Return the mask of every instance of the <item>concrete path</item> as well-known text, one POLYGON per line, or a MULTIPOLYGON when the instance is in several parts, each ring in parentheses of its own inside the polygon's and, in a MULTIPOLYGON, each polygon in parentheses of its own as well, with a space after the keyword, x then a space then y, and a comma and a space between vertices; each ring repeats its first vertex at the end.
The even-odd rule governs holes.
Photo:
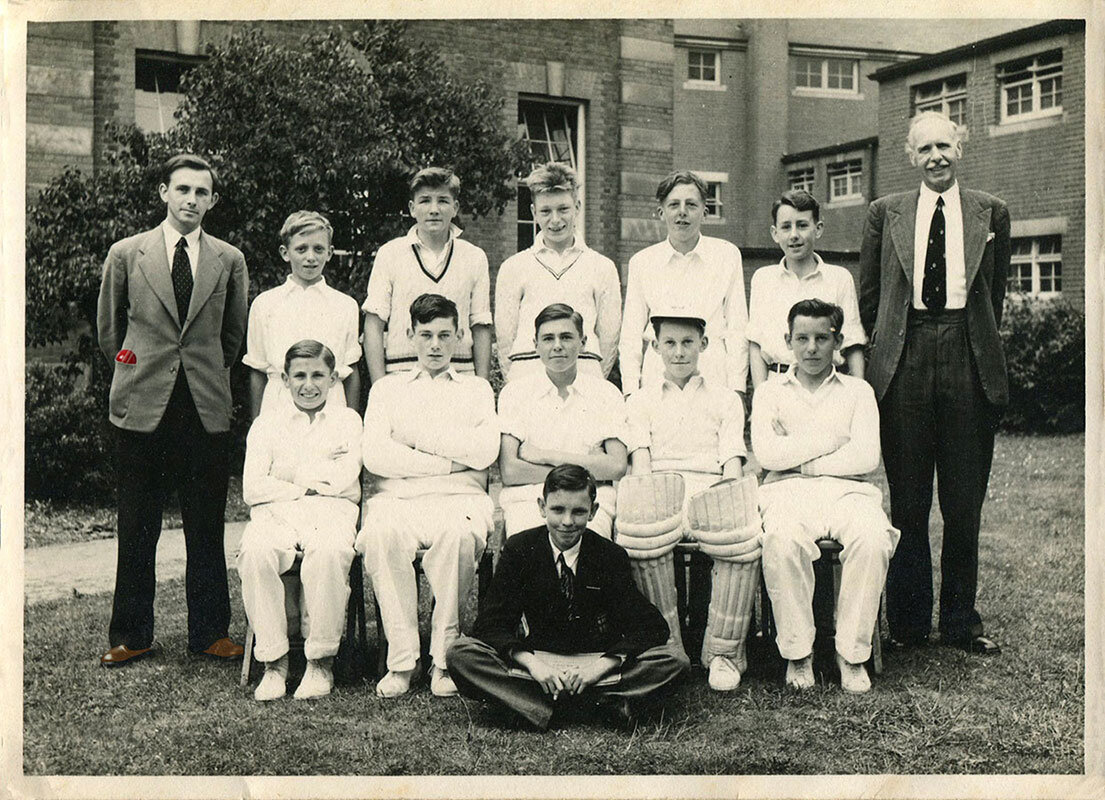
MULTIPOLYGON (((111 593, 114 589, 117 552, 115 537, 93 541, 25 549, 24 563, 25 602, 30 605, 73 596, 75 592, 82 594, 111 593)), ((159 582, 183 576, 185 568, 185 543, 182 529, 162 531, 157 550, 156 574, 159 582)), ((245 522, 226 523, 225 548, 228 566, 233 563, 245 522)))

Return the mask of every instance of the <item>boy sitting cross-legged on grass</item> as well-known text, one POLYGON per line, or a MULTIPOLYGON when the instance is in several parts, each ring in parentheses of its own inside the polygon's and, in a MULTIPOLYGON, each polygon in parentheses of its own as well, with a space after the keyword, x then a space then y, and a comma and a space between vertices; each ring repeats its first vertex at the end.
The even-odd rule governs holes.
POLYGON ((295 693, 296 700, 328 695, 333 687, 332 661, 338 650, 349 593, 348 573, 354 554, 353 546, 360 494, 360 458, 361 418, 355 410, 327 403, 328 393, 337 380, 334 355, 325 345, 311 339, 295 343, 285 355, 283 381, 293 402, 275 404, 255 420, 248 433, 242 496, 251 507, 251 518, 244 531, 237 559, 245 610, 256 635, 256 657, 265 663, 265 673, 254 694, 256 700, 275 700, 286 694, 288 640, 282 574, 292 567, 298 554, 303 554, 300 570, 304 602, 310 621, 304 648, 308 662, 306 672, 295 693))
POLYGON ((763 519, 763 574, 772 602, 780 654, 787 659, 786 685, 799 689, 813 687, 812 651, 815 635, 812 601, 814 582, 813 562, 820 556, 818 539, 831 538, 841 544, 842 577, 837 609, 835 642, 843 689, 850 692, 867 692, 871 683, 864 664, 870 657, 873 632, 888 565, 900 535, 883 512, 881 491, 864 478, 880 464, 879 412, 871 386, 860 378, 839 374, 832 360, 842 341, 843 313, 839 306, 812 298, 796 303, 789 311, 787 341, 796 363, 777 379, 763 382, 754 396, 751 430, 753 452, 768 473, 758 493, 763 519))

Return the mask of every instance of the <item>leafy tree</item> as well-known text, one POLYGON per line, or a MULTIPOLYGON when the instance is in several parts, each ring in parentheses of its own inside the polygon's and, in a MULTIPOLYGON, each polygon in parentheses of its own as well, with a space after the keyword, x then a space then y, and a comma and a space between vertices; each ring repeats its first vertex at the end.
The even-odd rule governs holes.
MULTIPOLYGON (((323 211, 335 225, 334 247, 351 252, 354 258, 328 266, 328 282, 363 299, 373 252, 408 226, 406 181, 415 170, 432 164, 452 167, 462 178, 461 214, 480 216, 501 212, 513 195, 512 178, 522 165, 520 149, 501 129, 502 100, 485 82, 465 82, 451 75, 434 49, 412 42, 400 21, 364 21, 307 35, 294 48, 273 42, 256 26, 234 34, 184 77, 176 127, 167 134, 145 134, 133 127, 108 129, 108 162, 91 175, 69 169, 49 183, 29 209, 27 233, 27 340, 30 346, 64 342, 80 320, 94 330, 96 301, 104 256, 112 242, 160 223, 165 211, 157 199, 158 166, 172 152, 189 151, 206 155, 219 170, 221 199, 205 220, 205 229, 243 249, 251 272, 251 295, 282 282, 287 270, 277 253, 279 229, 288 213, 303 208, 323 211)), ((85 333, 70 361, 90 369, 89 390, 104 417, 111 365, 98 355, 93 338, 85 333)))

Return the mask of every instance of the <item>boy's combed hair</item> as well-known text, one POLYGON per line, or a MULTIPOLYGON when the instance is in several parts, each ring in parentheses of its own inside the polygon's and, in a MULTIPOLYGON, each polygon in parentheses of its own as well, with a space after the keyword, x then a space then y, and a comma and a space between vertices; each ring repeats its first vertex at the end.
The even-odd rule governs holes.
POLYGON ((554 303, 542 309, 534 319, 534 331, 536 336, 542 325, 548 322, 564 319, 570 319, 581 336, 584 336, 582 315, 566 303, 554 303))
POLYGON ((321 358, 332 372, 336 367, 336 357, 330 348, 316 340, 304 339, 292 345, 286 352, 284 363, 284 372, 287 373, 293 360, 299 358, 321 358))
POLYGON ((663 323, 677 323, 691 326, 697 331, 700 336, 705 336, 706 322, 700 318, 669 316, 652 316, 651 323, 657 341, 660 337, 663 323))
POLYGON ((549 162, 534 169, 524 181, 533 196, 545 193, 563 191, 570 192, 573 198, 578 197, 579 184, 576 172, 570 166, 557 162, 549 162))
POLYGON ((689 170, 678 170, 671 173, 659 183, 656 193, 657 202, 663 203, 666 198, 677 185, 684 184, 690 184, 696 187, 703 202, 708 194, 708 185, 699 175, 689 170))
POLYGON ((793 322, 796 317, 801 316, 816 318, 826 318, 830 319, 832 333, 841 334, 844 318, 844 313, 841 306, 815 298, 798 301, 792 306, 788 314, 788 330, 793 332, 793 322))
POLYGON ((212 191, 218 191, 220 184, 217 172, 213 166, 203 157, 189 153, 179 153, 166 160, 160 167, 160 182, 168 186, 172 175, 176 170, 185 168, 208 172, 212 178, 212 191))
POLYGON ((329 220, 322 214, 315 211, 302 210, 291 213, 286 219, 279 233, 282 242, 286 247, 295 235, 324 229, 331 241, 333 236, 333 228, 329 220))
POLYGON ((411 179, 409 183, 409 190, 410 198, 413 199, 415 195, 420 189, 427 188, 433 189, 446 188, 455 200, 459 197, 461 182, 459 178, 449 169, 437 167, 427 167, 418 171, 411 179))
POLYGON ((800 212, 805 211, 812 211, 814 223, 820 221, 820 205, 814 196, 804 189, 794 189, 783 193, 781 197, 774 202, 771 209, 772 224, 776 223, 778 210, 784 205, 789 206, 800 212))
POLYGON ((451 300, 439 294, 425 293, 418 296, 412 303, 410 307, 410 316, 412 329, 415 325, 429 323, 435 319, 444 318, 451 319, 455 328, 459 326, 459 314, 456 304, 451 300))
POLYGON ((545 479, 543 486, 543 497, 547 498, 551 493, 559 490, 568 491, 578 491, 586 489, 593 504, 597 496, 597 487, 594 478, 586 468, 573 464, 562 464, 551 469, 545 479))

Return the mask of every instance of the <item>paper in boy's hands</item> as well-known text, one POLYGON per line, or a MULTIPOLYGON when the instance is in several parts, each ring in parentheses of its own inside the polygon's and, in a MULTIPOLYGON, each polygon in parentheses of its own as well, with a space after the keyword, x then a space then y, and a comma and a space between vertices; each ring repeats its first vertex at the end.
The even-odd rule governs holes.
POLYGON ((136 364, 136 356, 130 349, 121 349, 118 353, 115 360, 120 363, 129 364, 131 365, 136 364))

